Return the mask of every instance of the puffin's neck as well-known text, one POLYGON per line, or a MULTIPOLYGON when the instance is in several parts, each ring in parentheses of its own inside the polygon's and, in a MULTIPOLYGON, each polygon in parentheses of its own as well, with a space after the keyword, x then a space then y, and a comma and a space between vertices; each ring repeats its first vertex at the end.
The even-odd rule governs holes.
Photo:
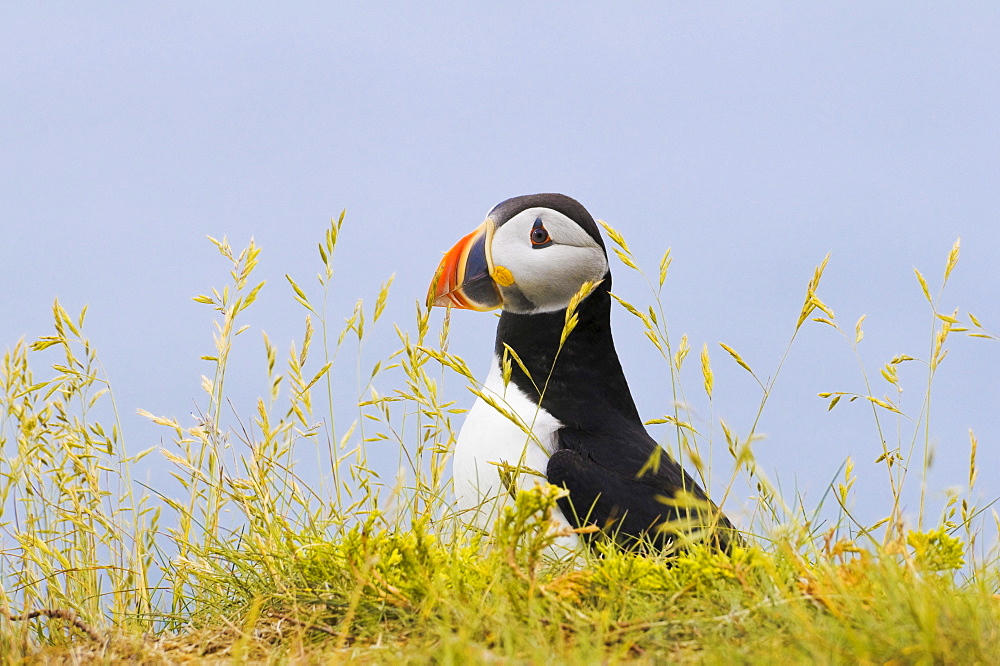
POLYGON ((503 312, 498 326, 495 350, 498 358, 503 358, 505 343, 513 349, 530 373, 530 380, 513 359, 511 381, 537 403, 541 397, 542 407, 565 425, 592 431, 599 431, 625 419, 638 422, 639 417, 615 349, 610 326, 610 279, 606 279, 578 308, 578 323, 560 349, 560 338, 565 322, 566 310, 526 315, 503 312))

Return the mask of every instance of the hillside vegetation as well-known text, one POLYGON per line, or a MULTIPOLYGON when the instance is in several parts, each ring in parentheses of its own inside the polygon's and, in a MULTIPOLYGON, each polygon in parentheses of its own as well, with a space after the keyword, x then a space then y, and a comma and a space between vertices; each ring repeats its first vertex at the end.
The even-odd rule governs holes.
MULTIPOLYGON (((229 417, 226 384, 230 353, 263 284, 254 278, 259 247, 234 251, 225 240, 213 241, 230 270, 230 283, 194 299, 217 312, 215 344, 195 426, 144 411, 163 431, 165 446, 139 452, 126 448, 112 389, 85 331, 85 316, 54 304, 54 331, 32 343, 17 342, 5 352, 0 370, 0 529, 0 653, 6 663, 181 662, 324 663, 330 661, 475 663, 479 662, 750 661, 817 663, 996 663, 1000 655, 1000 571, 993 509, 973 504, 978 440, 970 433, 968 489, 950 494, 939 513, 924 506, 932 384, 949 345, 959 336, 979 336, 994 354, 997 339, 973 316, 938 312, 940 297, 916 274, 934 322, 929 358, 895 357, 878 370, 885 381, 898 387, 900 363, 925 363, 928 373, 921 410, 893 443, 898 405, 872 388, 866 394, 824 393, 832 410, 840 401, 863 401, 872 411, 892 500, 874 525, 862 525, 852 516, 854 463, 849 459, 819 506, 805 506, 799 497, 784 497, 758 469, 753 450, 757 423, 741 434, 722 424, 724 441, 710 441, 694 425, 680 377, 700 362, 697 391, 711 402, 715 384, 712 363, 733 362, 759 378, 737 351, 725 345, 714 362, 706 345, 694 361, 687 338, 671 339, 658 298, 670 266, 669 250, 649 283, 654 303, 646 308, 618 300, 643 326, 672 380, 675 412, 655 421, 671 426, 667 449, 703 478, 710 448, 717 450, 714 474, 725 469, 727 499, 738 478, 756 490, 751 511, 739 524, 747 543, 723 554, 695 542, 656 556, 630 553, 603 544, 573 556, 553 557, 551 515, 560 491, 548 485, 519 493, 486 534, 468 526, 449 504, 449 459, 464 412, 444 387, 480 386, 462 359, 448 352, 448 316, 433 330, 429 311, 418 305, 415 324, 395 327, 399 349, 369 369, 336 360, 339 350, 362 345, 383 315, 392 283, 387 280, 373 305, 359 303, 342 327, 325 314, 342 214, 319 242, 319 281, 308 289, 288 277, 292 297, 304 308, 305 334, 286 354, 264 337, 267 379, 254 412, 229 417), (168 489, 140 483, 132 475, 155 458, 174 475, 168 489), (903 488, 921 486, 920 521, 908 525, 902 509, 903 488), (336 386, 361 385, 357 408, 334 415, 336 386), (389 470, 368 458, 373 446, 398 449, 398 463, 389 470)), ((843 327, 818 294, 826 261, 812 275, 788 348, 803 325, 833 326, 856 351, 863 335, 862 321, 843 327)), ((605 225, 625 270, 640 270, 624 238, 605 225)), ((758 420, 780 374, 780 364, 761 385, 758 420)), ((959 260, 957 241, 945 261, 941 291, 959 260)))

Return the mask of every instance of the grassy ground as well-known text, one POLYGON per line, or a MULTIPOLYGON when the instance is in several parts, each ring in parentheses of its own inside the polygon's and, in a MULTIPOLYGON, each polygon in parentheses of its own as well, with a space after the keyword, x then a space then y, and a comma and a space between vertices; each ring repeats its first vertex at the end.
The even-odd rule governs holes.
MULTIPOLYGON (((283 359, 265 336, 268 379, 255 412, 230 423, 224 415, 227 362, 244 314, 262 286, 252 279, 259 248, 235 252, 224 240, 215 243, 231 269, 231 285, 194 299, 218 311, 213 376, 204 380, 203 412, 193 428, 147 413, 169 435, 170 447, 126 455, 112 394, 84 332, 85 312, 72 315, 56 303, 54 334, 7 350, 0 373, 0 497, 3 537, 0 559, 0 653, 6 663, 207 662, 324 663, 335 659, 365 662, 543 662, 672 661, 745 662, 996 663, 1000 655, 1000 580, 996 546, 984 547, 987 512, 955 494, 931 526, 906 526, 899 506, 908 473, 904 460, 926 460, 931 383, 953 333, 996 339, 973 318, 963 326, 956 313, 941 313, 922 275, 917 275, 935 320, 924 405, 909 439, 885 446, 882 458, 894 499, 877 525, 859 526, 850 515, 853 463, 829 494, 839 504, 838 519, 818 529, 813 512, 783 499, 756 468, 752 450, 755 431, 737 434, 722 426, 731 460, 730 490, 739 476, 756 488, 756 509, 743 527, 748 543, 726 554, 695 544, 679 552, 646 557, 606 547, 554 558, 549 518, 558 492, 549 486, 522 492, 503 509, 489 534, 472 529, 449 507, 447 463, 462 413, 445 395, 444 381, 477 384, 463 361, 447 352, 448 322, 432 333, 429 314, 420 308, 412 331, 397 327, 400 349, 361 377, 362 397, 352 426, 333 419, 336 354, 353 339, 359 348, 383 313, 391 279, 368 311, 360 302, 342 330, 329 327, 325 304, 342 217, 333 222, 320 245, 319 287, 313 295, 289 278, 294 297, 306 310, 305 336, 283 359), (180 493, 142 486, 130 475, 147 455, 169 462, 180 493), (375 445, 398 447, 400 475, 388 482, 368 459, 366 450, 375 445), (316 481, 292 461, 311 457, 322 474, 316 481), (39 358, 50 359, 45 380, 33 376, 39 358), (391 379, 391 393, 377 392, 391 379)), ((644 325, 670 373, 678 406, 688 403, 679 379, 689 349, 687 338, 671 342, 658 301, 646 310, 621 302, 644 325)), ((700 452, 711 446, 681 406, 665 420, 676 427, 672 452, 703 473, 700 452)), ((795 332, 810 319, 837 328, 855 348, 862 338, 861 322, 843 329, 817 294, 825 262, 811 279, 795 332)), ((868 400, 878 423, 899 411, 890 399, 870 395, 827 394, 832 407, 843 398, 868 400)), ((701 353, 701 390, 710 401, 715 383, 707 347, 701 353)), ((622 236, 606 228, 625 267, 636 262, 622 236)), ((896 366, 914 359, 898 356, 880 370, 887 383, 897 384, 896 366)), ((650 287, 657 296, 670 266, 667 252, 650 287)), ((958 243, 947 258, 942 289, 958 259, 958 243)), ((779 373, 762 385, 761 413, 779 373)), ((968 498, 977 474, 972 436, 968 498)), ((724 348, 732 359, 753 373, 735 350, 724 348)))

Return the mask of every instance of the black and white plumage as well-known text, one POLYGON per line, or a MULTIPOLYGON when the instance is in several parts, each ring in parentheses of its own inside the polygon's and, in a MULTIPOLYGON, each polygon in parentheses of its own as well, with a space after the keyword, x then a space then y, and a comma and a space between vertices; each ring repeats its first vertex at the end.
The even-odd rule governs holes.
MULTIPOLYGON (((455 490, 460 508, 474 509, 490 498, 507 494, 496 464, 501 463, 542 472, 549 483, 568 489, 568 496, 559 500, 560 518, 573 527, 596 526, 626 546, 644 540, 659 548, 671 543, 677 532, 711 528, 716 542, 724 546, 732 539, 732 527, 695 481, 649 436, 639 416, 614 347, 610 324, 611 277, 604 243, 595 220, 579 202, 561 194, 537 194, 509 199, 494 207, 483 224, 446 254, 429 293, 429 303, 481 310, 503 307, 497 331, 492 369, 482 390, 530 425, 532 437, 480 397, 470 411, 458 439, 454 460, 455 490), (586 281, 601 282, 577 307, 578 324, 560 348, 568 303, 586 281), (509 383, 505 387, 500 364, 508 345, 528 371, 513 361, 509 383)), ((522 472, 518 485, 529 488, 538 478, 522 472)))

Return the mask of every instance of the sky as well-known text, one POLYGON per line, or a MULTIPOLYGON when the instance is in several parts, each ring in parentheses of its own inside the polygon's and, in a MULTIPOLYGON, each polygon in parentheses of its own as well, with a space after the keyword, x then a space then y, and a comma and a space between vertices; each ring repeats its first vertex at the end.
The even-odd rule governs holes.
MULTIPOLYGON (((74 312, 89 304, 87 329, 112 382, 130 452, 162 444, 167 434, 134 414, 140 408, 191 424, 212 343, 212 311, 191 298, 226 283, 229 270, 205 236, 262 246, 258 275, 268 283, 246 319, 230 378, 234 407, 248 415, 265 388, 262 330, 283 349, 302 334, 303 316, 283 275, 316 289, 317 245, 332 218, 347 210, 330 305, 335 324, 362 298, 371 307, 383 279, 396 275, 387 312, 363 350, 364 367, 397 349, 391 322, 413 331, 413 301, 422 299, 441 254, 508 196, 547 191, 564 192, 621 231, 651 274, 668 246, 674 259, 662 298, 673 343, 686 333, 693 349, 683 375, 698 427, 714 433, 713 461, 727 470, 719 418, 745 437, 761 403, 760 387, 717 344, 731 345, 764 379, 774 374, 789 341, 814 267, 831 254, 819 293, 848 331, 866 314, 859 352, 877 396, 896 395, 878 369, 898 353, 927 359, 933 320, 912 269, 923 271, 936 294, 950 247, 961 236, 961 257, 941 302, 941 311, 973 312, 986 327, 1000 331, 1000 186, 1000 7, 994 3, 438 3, 375 5, 352 3, 129 3, 113 5, 5 2, 0 15, 0 348, 50 333, 53 298, 74 312), (701 398, 697 352, 708 346, 716 379, 713 405, 701 398)), ((859 402, 828 409, 820 391, 868 392, 851 346, 830 328, 808 321, 795 340, 761 418, 755 448, 761 469, 786 491, 816 505, 849 455, 857 467, 855 513, 870 522, 886 514, 889 497, 871 410, 859 402)), ((940 507, 945 490, 967 482, 970 428, 979 439, 979 502, 1000 497, 1000 342, 954 336, 934 384, 930 431, 934 449, 929 507, 940 507)), ((653 419, 671 410, 667 370, 633 318, 617 308, 613 321, 619 353, 642 416, 653 419)), ((452 317, 452 347, 482 376, 488 371, 495 318, 461 311, 452 317)), ((927 368, 914 361, 901 365, 903 411, 917 415, 926 386, 927 368)), ((614 263, 615 291, 633 303, 650 303, 644 280, 614 263)), ((390 468, 399 452, 373 448, 371 456, 390 468)), ((450 396, 469 407, 473 397, 452 381, 450 396)), ((55 355, 38 354, 33 363, 42 377, 55 355)), ((147 472, 156 486, 167 469, 159 461, 147 472)), ((907 447, 912 425, 899 425, 907 447)))

